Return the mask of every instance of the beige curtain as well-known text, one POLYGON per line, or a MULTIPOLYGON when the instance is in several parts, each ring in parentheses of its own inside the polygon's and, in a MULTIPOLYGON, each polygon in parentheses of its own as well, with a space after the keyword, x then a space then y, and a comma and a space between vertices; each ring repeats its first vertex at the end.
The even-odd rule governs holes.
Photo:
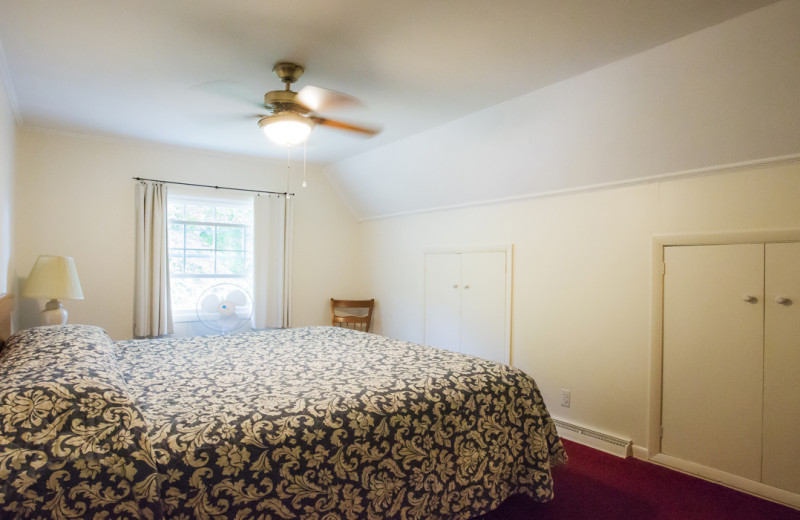
POLYGON ((260 329, 273 327, 286 328, 291 327, 291 265, 293 210, 293 201, 292 197, 260 194, 254 199, 254 303, 253 328, 260 329))
POLYGON ((137 186, 136 216, 136 263, 134 309, 134 337, 153 337, 173 333, 173 327, 169 286, 169 279, 167 237, 167 189, 165 184, 141 181, 137 186))

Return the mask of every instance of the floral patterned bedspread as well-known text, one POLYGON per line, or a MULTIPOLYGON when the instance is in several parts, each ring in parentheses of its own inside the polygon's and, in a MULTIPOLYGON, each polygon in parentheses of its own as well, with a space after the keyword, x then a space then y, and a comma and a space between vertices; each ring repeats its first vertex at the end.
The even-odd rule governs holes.
POLYGON ((0 518, 68 519, 111 518, 162 518, 158 470, 144 418, 129 394, 117 361, 115 345, 100 328, 70 325, 30 329, 11 336, 0 356, 0 518))
POLYGON ((553 497, 550 467, 567 459, 534 381, 519 370, 480 359, 346 329, 317 327, 191 338, 112 342, 98 328, 82 326, 32 328, 12 338, 0 357, 0 480, 0 517, 234 519, 412 519, 469 518, 494 509, 512 493, 525 493, 543 502, 553 497))

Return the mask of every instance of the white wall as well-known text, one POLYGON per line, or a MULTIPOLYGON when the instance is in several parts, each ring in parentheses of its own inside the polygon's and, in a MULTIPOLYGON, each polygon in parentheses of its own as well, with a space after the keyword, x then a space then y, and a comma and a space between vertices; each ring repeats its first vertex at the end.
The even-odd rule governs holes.
POLYGON ((786 0, 498 105, 409 138, 336 163, 326 172, 347 198, 359 217, 374 217, 480 201, 502 199, 585 186, 670 174, 680 171, 797 153, 800 140, 800 51, 800 1, 786 0))
POLYGON ((647 446, 650 353, 651 271, 651 241, 654 234, 800 228, 800 161, 784 165, 657 183, 369 221, 362 223, 366 291, 381 304, 382 314, 375 328, 379 333, 420 343, 424 341, 424 250, 430 247, 514 243, 512 339, 512 363, 535 378, 554 417, 632 439, 638 446, 647 446), (572 390, 572 408, 559 407, 560 388, 572 390))
MULTIPOLYGON (((653 233, 800 227, 800 167, 796 164, 778 167, 368 221, 358 228, 315 169, 311 192, 297 199, 294 284, 296 325, 327 322, 327 298, 352 293, 378 300, 375 331, 416 342, 423 341, 423 250, 427 247, 508 243, 515 244, 512 340, 513 363, 536 378, 554 416, 629 438, 646 447, 650 335, 650 246, 653 233), (559 388, 572 389, 572 408, 557 407, 559 388)), ((359 194, 349 201, 360 216, 372 216, 497 197, 549 188, 566 176, 569 185, 674 173, 681 170, 800 152, 800 52, 800 5, 788 0, 403 141, 336 164, 328 174, 343 191, 359 194)), ((25 277, 38 254, 50 252, 75 256, 88 299, 67 304, 74 320, 102 324, 117 338, 130 337, 133 281, 133 175, 215 184, 221 178, 267 189, 282 181, 274 163, 133 143, 24 132, 21 136, 16 207, 16 272, 25 277), (103 197, 97 205, 85 202, 96 194, 103 197)))
MULTIPOLYGON (((74 256, 86 299, 64 302, 72 323, 90 323, 103 326, 114 340, 132 337, 134 254, 135 176, 175 181, 279 191, 285 191, 287 184, 286 163, 119 139, 108 139, 32 131, 19 133, 15 220, 17 244, 14 254, 17 276, 25 279, 39 254, 74 256)), ((335 294, 343 294, 356 285, 358 268, 358 223, 332 190, 317 166, 308 165, 309 188, 299 188, 303 166, 298 163, 291 173, 290 190, 295 192, 293 290, 293 325, 326 324, 329 320, 329 298, 335 294)), ((21 328, 38 324, 40 301, 19 299, 16 327, 21 328)))
POLYGON ((16 127, 7 93, 4 85, 2 76, 0 76, 0 293, 13 292, 12 273, 13 240, 12 221, 14 206, 14 172, 16 127))
POLYGON ((535 377, 555 417, 634 440, 637 445, 647 447, 651 324, 651 241, 654 234, 800 227, 800 166, 797 161, 772 162, 773 166, 691 178, 682 177, 682 171, 787 156, 800 157, 800 30, 800 1, 787 0, 404 140, 337 163, 325 171, 340 190, 353 193, 349 202, 361 218, 406 212, 404 216, 362 221, 362 243, 366 267, 363 293, 381 303, 376 332, 420 343, 424 341, 424 248, 514 243, 512 363, 535 377), (608 188, 526 199, 531 193, 604 183, 608 188), (506 202, 414 213, 421 210, 494 199, 506 202), (560 388, 572 390, 572 407, 559 407, 560 388), (652 183, 634 183, 649 177, 652 183))

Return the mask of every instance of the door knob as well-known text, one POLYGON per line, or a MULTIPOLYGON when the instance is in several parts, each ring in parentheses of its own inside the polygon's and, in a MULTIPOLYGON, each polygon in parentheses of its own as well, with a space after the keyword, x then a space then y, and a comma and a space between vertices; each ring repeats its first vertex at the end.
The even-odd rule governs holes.
POLYGON ((792 303, 792 301, 788 298, 778 296, 774 298, 775 302, 782 305, 788 305, 792 303))
POLYGON ((742 299, 744 301, 748 303, 753 303, 757 302, 757 298, 754 296, 747 294, 743 294, 742 299))
POLYGON ((458 284, 454 284, 453 287, 455 289, 457 289, 459 287, 458 284))
POLYGON ((465 285, 464 287, 465 289, 469 289, 470 287, 470 285, 465 285))

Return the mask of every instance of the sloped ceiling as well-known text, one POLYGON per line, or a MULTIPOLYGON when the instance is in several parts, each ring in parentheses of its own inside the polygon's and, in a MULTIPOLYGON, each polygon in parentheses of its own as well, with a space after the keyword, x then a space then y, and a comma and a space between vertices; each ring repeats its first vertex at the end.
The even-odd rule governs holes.
POLYGON ((343 159, 326 167, 326 174, 359 219, 386 217, 464 206, 524 199, 702 175, 768 164, 800 162, 800 52, 800 1, 788 0, 747 14, 632 56, 578 75, 398 141, 343 159))
MULTIPOLYGON (((256 126, 254 115, 265 91, 283 87, 270 70, 275 62, 288 59, 304 65, 307 71, 296 86, 314 85, 352 94, 363 101, 362 107, 326 114, 347 121, 383 126, 381 135, 366 140, 326 128, 317 128, 308 142, 308 161, 326 164, 339 164, 563 80, 623 59, 770 4, 775 0, 533 0, 406 0, 394 2, 359 0, 273 2, 262 0, 116 0, 0 0, 0 41, 4 57, 0 65, 19 124, 24 128, 42 128, 86 134, 121 136, 192 147, 283 159, 287 151, 267 142, 256 126)), ((342 181, 341 190, 359 189, 342 181)), ((363 207, 358 214, 375 214, 363 207)))

